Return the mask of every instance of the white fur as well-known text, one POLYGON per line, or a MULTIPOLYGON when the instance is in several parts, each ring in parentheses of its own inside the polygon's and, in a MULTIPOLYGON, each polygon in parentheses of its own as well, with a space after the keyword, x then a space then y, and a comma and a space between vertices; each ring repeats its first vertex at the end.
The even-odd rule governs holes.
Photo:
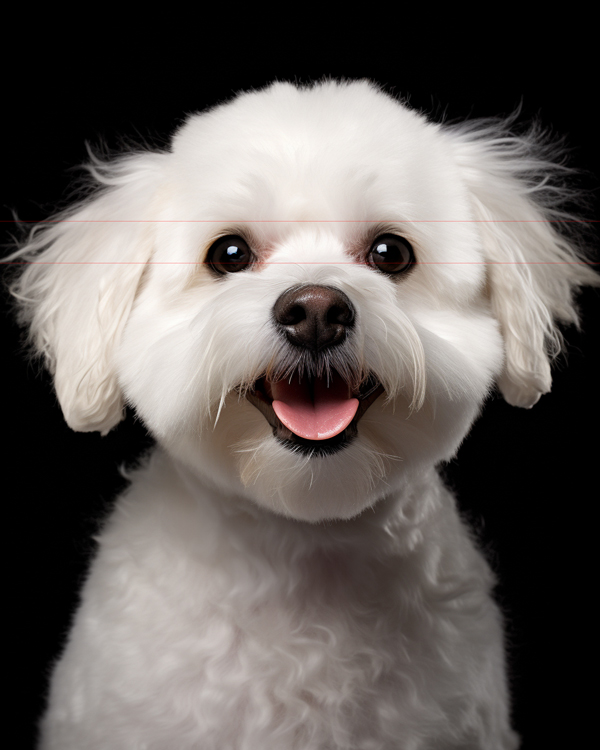
POLYGON ((367 82, 325 82, 303 89, 279 82, 188 119, 165 153, 135 153, 107 163, 94 158, 89 168, 101 189, 47 228, 33 234, 18 254, 33 261, 12 287, 36 349, 46 358, 67 423, 75 430, 107 432, 120 421, 127 401, 157 440, 156 452, 136 471, 103 530, 66 649, 56 667, 42 733, 42 750, 426 750, 509 750, 519 744, 509 725, 501 617, 490 595, 495 580, 434 468, 453 456, 496 382, 509 403, 529 407, 550 388, 549 359, 561 345, 555 322, 576 322, 571 290, 597 279, 549 220, 559 217, 560 190, 545 184, 556 172, 536 134, 517 138, 499 122, 453 127, 435 125, 367 82), (308 282, 339 288, 357 309, 357 322, 344 350, 360 372, 375 372, 386 390, 360 420, 357 439, 339 453, 324 457, 302 455, 277 442, 264 416, 235 389, 248 387, 281 356, 282 342, 270 319, 274 302, 290 287, 308 282), (407 276, 393 279, 362 263, 374 225, 410 239, 418 264, 407 276), (202 261, 216 236, 244 232, 260 262, 249 270, 217 278, 202 261))

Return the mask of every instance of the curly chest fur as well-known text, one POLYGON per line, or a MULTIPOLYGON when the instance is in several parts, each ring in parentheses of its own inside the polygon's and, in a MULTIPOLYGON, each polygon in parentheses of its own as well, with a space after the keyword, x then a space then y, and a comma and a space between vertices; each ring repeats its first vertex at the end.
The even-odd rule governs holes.
POLYGON ((421 496, 419 507, 431 507, 431 513, 411 518, 410 503, 387 519, 345 531, 301 525, 277 545, 279 519, 202 506, 171 478, 169 503, 150 502, 142 494, 145 483, 159 484, 167 469, 155 462, 134 490, 121 499, 100 540, 100 548, 84 593, 74 632, 57 672, 56 684, 68 695, 66 714, 49 716, 48 721, 90 740, 97 731, 100 748, 102 728, 119 712, 127 717, 128 747, 165 748, 171 736, 190 737, 180 748, 307 748, 393 748, 427 726, 422 747, 437 747, 452 714, 458 740, 479 733, 482 722, 498 721, 473 699, 476 681, 493 690, 503 663, 500 647, 489 647, 490 628, 500 630, 499 616, 489 596, 491 577, 455 513, 452 498, 435 485, 427 488, 430 502, 421 496), (151 551, 137 543, 152 525, 157 543, 151 551), (439 542, 444 538, 454 541, 453 549, 439 542), (363 544, 355 545, 359 531, 363 544))

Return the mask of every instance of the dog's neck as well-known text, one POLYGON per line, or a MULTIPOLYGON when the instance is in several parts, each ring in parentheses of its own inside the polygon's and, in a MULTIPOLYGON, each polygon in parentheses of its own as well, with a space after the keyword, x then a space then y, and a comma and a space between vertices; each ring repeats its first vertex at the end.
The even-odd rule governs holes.
POLYGON ((315 550, 336 548, 363 551, 369 549, 382 551, 382 547, 391 545, 396 549, 413 549, 421 535, 419 529, 440 505, 443 486, 436 471, 432 470, 417 481, 413 478, 401 489, 380 499, 371 507, 352 519, 335 519, 314 523, 283 516, 261 507, 246 496, 232 494, 229 489, 220 488, 214 481, 197 473, 159 448, 150 462, 160 465, 163 472, 167 465, 173 476, 189 498, 190 506, 220 529, 225 529, 228 536, 234 535, 243 545, 252 547, 254 551, 264 545, 267 539, 279 538, 284 541, 291 555, 295 545, 304 555, 310 547, 315 550), (372 543, 364 543, 370 537, 372 543))

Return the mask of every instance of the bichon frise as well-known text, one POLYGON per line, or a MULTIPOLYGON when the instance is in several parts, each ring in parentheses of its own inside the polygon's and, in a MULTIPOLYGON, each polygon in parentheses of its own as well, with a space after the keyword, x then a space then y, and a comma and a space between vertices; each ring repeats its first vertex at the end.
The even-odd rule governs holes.
POLYGON ((488 122, 451 127, 436 125, 368 82, 324 82, 305 88, 279 82, 187 119, 165 152, 142 151, 88 166, 101 189, 31 237, 13 257, 32 261, 13 284, 24 324, 52 372, 65 419, 74 430, 109 432, 131 404, 158 443, 105 523, 66 648, 55 669, 40 744, 46 750, 507 750, 519 745, 509 720, 501 617, 491 595, 495 579, 435 467, 452 458, 495 384, 511 404, 530 408, 551 385, 549 361, 561 346, 556 324, 576 322, 572 291, 597 279, 572 241, 555 229, 561 190, 550 179, 556 172, 542 138, 510 135, 506 123, 488 122))

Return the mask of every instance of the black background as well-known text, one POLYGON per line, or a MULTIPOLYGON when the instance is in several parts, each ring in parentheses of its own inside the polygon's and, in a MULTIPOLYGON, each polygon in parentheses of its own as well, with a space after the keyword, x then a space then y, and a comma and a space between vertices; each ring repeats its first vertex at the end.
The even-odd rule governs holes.
MULTIPOLYGON (((538 117, 572 146, 571 165, 588 171, 579 181, 586 191, 598 191, 598 135, 594 39, 584 33, 585 18, 573 32, 561 22, 554 28, 480 22, 478 34, 459 40, 455 31, 467 18, 450 25, 436 18, 410 25, 399 11, 371 33, 358 17, 351 31, 307 19, 277 19, 278 32, 265 33, 262 22, 246 23, 232 13, 226 25, 194 28, 191 19, 181 18, 172 28, 156 18, 149 34, 133 22, 96 18, 102 27, 97 38, 60 31, 58 25, 17 26, 4 48, 2 193, 3 242, 9 242, 13 209, 23 220, 43 220, 66 201, 76 172, 68 170, 86 159, 84 141, 119 149, 123 137, 161 147, 184 115, 221 101, 242 89, 261 86, 274 78, 305 81, 325 76, 374 79, 390 91, 409 96, 414 107, 448 119, 508 114, 522 102, 522 120, 538 117), (433 38, 431 24, 444 33, 433 38)), ((583 333, 567 329, 567 354, 555 366, 553 391, 530 410, 518 410, 493 397, 445 475, 459 495, 460 507, 476 527, 500 579, 498 597, 506 613, 515 724, 529 749, 579 745, 587 735, 591 707, 586 678, 594 681, 591 660, 597 635, 594 612, 597 490, 593 483, 598 459, 598 293, 587 290, 581 298, 583 333)), ((66 631, 92 546, 90 538, 122 483, 116 467, 136 456, 151 443, 131 416, 107 437, 72 433, 63 422, 48 377, 26 362, 3 294, 4 486, 6 572, 8 685, 15 702, 4 727, 14 724, 13 748, 31 748, 36 718, 42 707, 47 672, 66 631)), ((598 203, 584 218, 598 219, 598 203)))

